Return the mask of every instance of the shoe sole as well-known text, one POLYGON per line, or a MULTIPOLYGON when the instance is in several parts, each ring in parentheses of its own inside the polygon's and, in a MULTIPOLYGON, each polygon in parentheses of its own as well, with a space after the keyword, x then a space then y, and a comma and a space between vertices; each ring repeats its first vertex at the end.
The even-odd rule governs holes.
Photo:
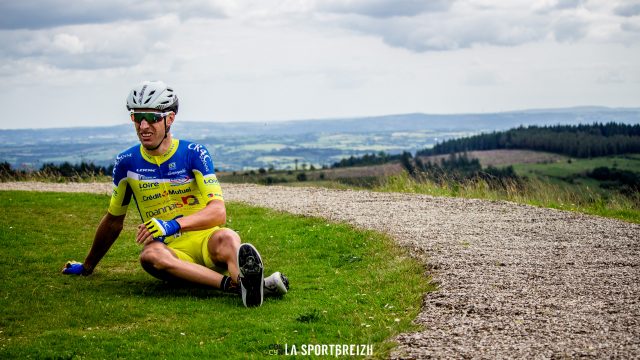
POLYGON ((253 245, 247 243, 241 245, 238 250, 238 262, 240 273, 240 279, 242 299, 245 307, 252 307, 261 306, 263 302, 263 283, 264 279, 263 270, 263 264, 259 253, 253 245))

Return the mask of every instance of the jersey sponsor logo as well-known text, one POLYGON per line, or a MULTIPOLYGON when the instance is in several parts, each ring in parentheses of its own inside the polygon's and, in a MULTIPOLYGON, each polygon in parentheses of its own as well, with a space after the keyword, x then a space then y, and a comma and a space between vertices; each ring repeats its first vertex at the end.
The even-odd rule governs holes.
POLYGON ((119 154, 116 158, 116 165, 121 161, 126 158, 128 158, 132 157, 132 154, 130 153, 126 153, 122 154, 119 154))
POLYGON ((147 218, 156 217, 160 215, 164 214, 182 206, 181 204, 176 203, 172 203, 157 209, 151 210, 146 212, 145 214, 147 218))
POLYGON ((139 188, 143 190, 155 189, 156 188, 160 186, 160 183, 156 181, 157 182, 142 182, 138 184, 139 188))
POLYGON ((150 195, 149 196, 143 195, 142 200, 145 201, 155 200, 163 197, 164 195, 165 194, 157 193, 156 194, 150 195))
POLYGON ((171 170, 175 170, 176 168, 176 164, 177 163, 173 162, 168 164, 168 168, 171 170))
POLYGON ((207 151, 205 147, 199 144, 191 143, 188 145, 188 149, 195 151, 195 152, 199 153, 199 157, 203 165, 205 170, 208 172, 210 171, 207 160, 211 161, 211 158, 207 151))
MULTIPOLYGON (((189 187, 185 189, 178 189, 176 190, 172 189, 168 191, 165 191, 161 193, 157 193, 150 195, 142 195, 142 201, 150 201, 160 199, 164 197, 168 197, 170 195, 181 195, 190 193, 193 190, 189 187)), ((198 199, 193 195, 189 195, 181 198, 182 203, 186 205, 195 205, 199 204, 198 199)))
POLYGON ((128 171, 127 173, 127 177, 138 181, 145 181, 149 182, 149 180, 157 180, 158 176, 151 174, 143 175, 132 171, 128 171))
POLYGON ((184 205, 195 205, 199 204, 199 200, 193 195, 188 195, 190 196, 182 197, 181 199, 184 205))
POLYGON ((190 177, 186 175, 173 179, 170 179, 170 182, 171 186, 178 186, 186 184, 190 182, 190 177))
POLYGON ((217 184, 220 182, 216 179, 218 178, 206 178, 203 180, 204 184, 209 185, 217 184))
MULTIPOLYGON (((193 195, 189 195, 181 198, 181 203, 179 202, 168 204, 159 208, 152 210, 146 211, 145 214, 146 218, 156 217, 165 213, 173 211, 173 210, 182 208, 185 206, 192 206, 197 205, 200 203, 197 197, 193 195)), ((153 196, 161 197, 161 194, 157 194, 153 196)))
POLYGON ((145 168, 140 168, 136 169, 136 172, 155 172, 155 169, 145 168))
POLYGON ((169 194, 172 195, 180 195, 185 194, 191 192, 191 188, 189 187, 185 189, 172 190, 174 189, 169 190, 169 194))
POLYGON ((132 157, 132 154, 130 153, 127 153, 123 154, 119 154, 116 158, 114 162, 114 166, 112 175, 113 175, 114 178, 116 174, 116 168, 117 170, 120 163, 120 162, 126 158, 128 158, 132 157))
POLYGON ((182 169, 178 171, 171 171, 166 174, 169 176, 177 175, 184 174, 188 171, 186 169, 182 169))

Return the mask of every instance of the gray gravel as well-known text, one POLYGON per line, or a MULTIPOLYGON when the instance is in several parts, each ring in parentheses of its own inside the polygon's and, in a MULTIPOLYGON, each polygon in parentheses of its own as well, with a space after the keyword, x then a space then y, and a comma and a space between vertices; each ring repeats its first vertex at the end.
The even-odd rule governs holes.
MULTIPOLYGON (((552 358, 579 357, 610 358, 640 358, 640 226, 608 219, 509 203, 452 198, 438 198, 421 195, 319 189, 225 184, 225 199, 263 206, 298 214, 322 217, 388 233, 400 244, 426 264, 427 272, 439 285, 439 290, 425 296, 422 310, 416 321, 424 326, 423 331, 398 335, 399 347, 392 353, 393 358, 552 358)), ((2 183, 0 189, 16 188, 65 191, 110 192, 110 184, 58 184, 2 183)))

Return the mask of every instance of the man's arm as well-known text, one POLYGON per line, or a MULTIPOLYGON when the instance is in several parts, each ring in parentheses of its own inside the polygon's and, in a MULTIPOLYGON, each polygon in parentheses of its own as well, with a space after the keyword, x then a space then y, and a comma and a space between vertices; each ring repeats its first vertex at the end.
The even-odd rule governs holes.
POLYGON ((194 231, 207 229, 222 225, 226 223, 226 209, 223 200, 214 200, 208 203, 206 207, 194 214, 176 219, 180 226, 182 231, 194 231))
POLYGON ((107 213, 102 219, 97 229, 92 246, 89 253, 83 263, 84 268, 83 275, 88 275, 92 273, 94 268, 107 252, 118 237, 123 227, 125 215, 117 216, 107 213))

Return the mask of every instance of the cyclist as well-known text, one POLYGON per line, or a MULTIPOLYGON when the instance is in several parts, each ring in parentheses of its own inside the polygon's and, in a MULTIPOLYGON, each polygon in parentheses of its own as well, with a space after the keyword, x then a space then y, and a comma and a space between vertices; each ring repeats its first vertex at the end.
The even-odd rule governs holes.
POLYGON ((132 198, 143 221, 137 228, 136 242, 144 247, 140 255, 141 266, 152 276, 166 281, 185 281, 215 287, 227 292, 240 293, 245 306, 261 306, 264 295, 284 295, 288 290, 288 279, 278 271, 265 279, 263 272, 263 262, 256 248, 250 244, 242 244, 239 235, 234 231, 223 226, 226 221, 226 211, 221 188, 215 174, 211 156, 205 147, 197 143, 174 139, 170 131, 178 110, 178 98, 172 88, 160 81, 145 81, 131 89, 127 99, 127 106, 140 143, 119 154, 115 161, 113 176, 114 187, 108 210, 98 226, 91 249, 83 262, 68 262, 63 269, 64 274, 90 275, 120 234, 132 198))

